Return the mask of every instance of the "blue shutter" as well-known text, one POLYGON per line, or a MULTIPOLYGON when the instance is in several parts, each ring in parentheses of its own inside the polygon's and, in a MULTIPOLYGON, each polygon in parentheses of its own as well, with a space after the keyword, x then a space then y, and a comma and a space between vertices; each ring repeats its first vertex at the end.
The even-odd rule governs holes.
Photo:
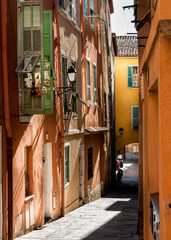
POLYGON ((132 87, 132 67, 130 66, 128 66, 127 71, 127 77, 128 87, 132 87))
POLYGON ((49 80, 50 81, 46 80, 47 81, 45 85, 49 86, 44 93, 44 106, 45 114, 53 114, 53 55, 52 36, 52 11, 48 10, 50 11, 44 11, 43 14, 43 34, 44 52, 44 61, 48 61, 49 63, 50 68, 49 71, 49 80))

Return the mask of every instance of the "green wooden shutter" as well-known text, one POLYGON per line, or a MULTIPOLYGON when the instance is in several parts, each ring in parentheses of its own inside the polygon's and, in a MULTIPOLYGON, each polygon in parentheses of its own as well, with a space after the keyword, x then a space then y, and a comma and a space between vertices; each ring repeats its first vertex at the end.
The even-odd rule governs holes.
POLYGON ((44 94, 44 106, 45 114, 53 114, 53 55, 52 36, 52 11, 48 10, 43 12, 43 36, 44 54, 44 60, 48 61, 50 62, 49 77, 49 84, 47 81, 46 85, 49 85, 49 89, 47 88, 44 94))
POLYGON ((65 184, 69 182, 69 145, 67 146, 65 146, 65 184))
POLYGON ((127 81, 128 79, 127 83, 128 81, 128 87, 132 87, 132 66, 128 66, 127 71, 127 81))
POLYGON ((138 129, 139 127, 139 107, 133 107, 133 129, 138 129))

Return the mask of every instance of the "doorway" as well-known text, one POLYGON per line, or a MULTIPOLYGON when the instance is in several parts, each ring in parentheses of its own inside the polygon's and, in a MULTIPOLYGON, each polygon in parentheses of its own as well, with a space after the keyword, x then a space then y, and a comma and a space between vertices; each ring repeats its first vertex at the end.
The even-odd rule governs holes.
POLYGON ((0 125, 0 239, 2 239, 2 219, 3 221, 2 214, 2 125, 0 125))
POLYGON ((52 194, 53 184, 52 167, 52 143, 45 143, 47 144, 43 144, 43 196, 44 214, 44 219, 45 223, 49 221, 52 217, 52 194))

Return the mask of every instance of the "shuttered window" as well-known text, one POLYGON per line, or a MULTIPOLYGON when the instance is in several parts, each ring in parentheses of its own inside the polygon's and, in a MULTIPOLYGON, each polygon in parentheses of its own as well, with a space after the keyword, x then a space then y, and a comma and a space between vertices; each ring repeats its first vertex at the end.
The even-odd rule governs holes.
POLYGON ((65 9, 65 0, 58 0, 58 4, 59 8, 63 9, 64 11, 65 9))
POLYGON ((97 74, 96 67, 97 66, 93 65, 93 78, 94 92, 94 103, 97 104, 97 74))
POLYGON ((87 3, 88 5, 87 0, 83 0, 83 1, 84 15, 87 16, 88 16, 88 9, 87 5, 87 3))
POLYGON ((41 46, 40 26, 40 5, 26 5, 24 6, 23 7, 23 15, 24 13, 23 20, 23 34, 24 46, 24 50, 25 54, 29 53, 30 52, 40 52, 41 46))
POLYGON ((90 63, 87 59, 86 64, 86 73, 87 87, 87 101, 90 102, 91 102, 91 89, 90 74, 90 63))
MULTIPOLYGON (((77 113, 77 101, 75 97, 73 95, 72 98, 72 111, 73 113, 77 113)), ((73 84, 72 89, 72 93, 76 93, 77 92, 76 87, 76 80, 73 84)), ((76 70, 76 61, 72 60, 71 59, 71 64, 76 70)))
POLYGON ((21 114, 27 115, 38 114, 53 114, 53 57, 52 34, 52 11, 43 11, 41 18, 40 5, 33 3, 26 4, 22 5, 23 21, 23 28, 19 37, 19 39, 23 40, 23 47, 22 56, 19 57, 25 56, 21 60, 17 68, 16 67, 16 72, 19 73, 20 83, 20 106, 21 114), (44 55, 41 55, 43 49, 44 47, 44 55), (43 45, 40 43, 43 42, 43 45))
POLYGON ((93 18, 94 12, 93 14, 94 7, 93 0, 90 0, 90 14, 92 17, 90 19, 91 24, 94 24, 94 16, 93 18))
POLYGON ((139 107, 137 106, 132 106, 131 109, 131 113, 132 117, 131 122, 132 124, 131 129, 134 130, 138 130, 139 128, 139 107))
POLYGON ((93 148, 91 147, 92 148, 88 148, 88 180, 93 177, 93 148))
POLYGON ((70 155, 69 151, 70 149, 69 144, 66 143, 65 146, 65 184, 69 183, 69 175, 70 165, 69 167, 70 163, 70 155))
MULTIPOLYGON (((66 55, 62 55, 62 86, 67 87, 68 87, 67 71, 67 57, 66 55)), ((66 114, 70 112, 71 108, 69 100, 69 97, 67 93, 63 95, 63 108, 64 114, 66 114)))
POLYGON ((128 87, 132 87, 132 66, 128 66, 127 69, 127 83, 128 87))
POLYGON ((76 0, 69 0, 69 15, 71 19, 74 19, 74 11, 75 3, 74 5, 75 1, 76 0))

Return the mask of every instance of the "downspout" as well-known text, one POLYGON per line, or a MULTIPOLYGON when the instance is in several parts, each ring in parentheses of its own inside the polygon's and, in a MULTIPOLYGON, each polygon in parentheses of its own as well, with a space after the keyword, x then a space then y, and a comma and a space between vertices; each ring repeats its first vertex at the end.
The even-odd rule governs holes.
POLYGON ((4 116, 5 126, 7 138, 6 146, 7 156, 7 160, 8 180, 8 240, 12 240, 13 238, 13 177, 12 154, 12 145, 13 141, 12 136, 12 132, 10 120, 9 96, 8 89, 9 91, 8 80, 7 57, 7 15, 6 2, 5 0, 1 0, 1 17, 2 31, 3 33, 1 37, 2 39, 2 63, 3 75, 4 101, 4 116))
MULTIPOLYGON (((64 202, 64 133, 63 114, 63 109, 62 98, 59 97, 58 99, 59 103, 58 105, 59 115, 59 125, 60 143, 60 160, 61 178, 61 215, 63 218, 64 214, 64 207, 65 209, 64 202)), ((60 35, 58 19, 58 14, 57 12, 58 10, 54 0, 53 0, 54 16, 54 21, 56 29, 56 33, 57 49, 57 67, 56 65, 57 73, 58 83, 58 87, 61 87, 62 85, 61 72, 61 52, 60 39, 60 35)))
MULTIPOLYGON (((83 0, 80 0, 80 6, 81 22, 81 31, 82 35, 81 33, 82 39, 82 64, 83 68, 82 66, 83 76, 83 90, 84 96, 83 98, 85 102, 87 102, 87 98, 86 83, 86 58, 85 49, 84 34, 84 20, 83 5, 83 0)), ((88 109, 87 111, 87 107, 84 107, 84 113, 86 116, 88 109)))

